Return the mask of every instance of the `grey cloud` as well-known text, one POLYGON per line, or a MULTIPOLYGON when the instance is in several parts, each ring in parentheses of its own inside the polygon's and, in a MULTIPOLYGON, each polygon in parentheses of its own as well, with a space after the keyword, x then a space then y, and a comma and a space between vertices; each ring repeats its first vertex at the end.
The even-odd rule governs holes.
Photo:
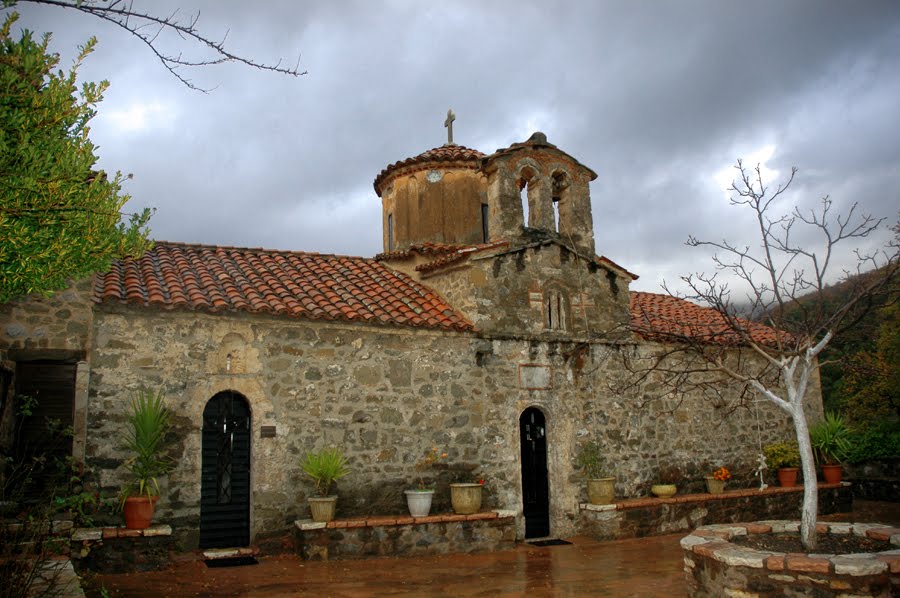
POLYGON ((108 78, 113 84, 94 127, 103 167, 136 174, 128 188, 135 207, 157 206, 153 227, 157 238, 366 255, 381 251, 380 207, 370 183, 385 165, 444 143, 443 115, 449 106, 456 110, 455 141, 488 152, 529 136, 532 127, 542 127, 551 141, 600 173, 592 189, 598 251, 643 276, 635 287, 657 291, 659 281, 710 266, 708 259, 682 244, 687 236, 740 238, 745 232, 712 175, 767 143, 776 148, 768 166, 786 173, 793 164, 801 168, 793 197, 802 204, 830 192, 842 206, 858 199, 870 211, 892 218, 897 209, 900 108, 900 3, 885 2, 624 2, 290 2, 285 0, 252 6, 244 2, 135 3, 161 13, 177 5, 184 14, 201 10, 200 27, 214 38, 229 30, 229 46, 261 60, 300 60, 310 74, 294 80, 232 64, 195 72, 198 83, 218 86, 210 95, 197 94, 180 87, 135 39, 84 16, 20 4, 27 27, 54 32, 55 47, 62 52, 96 33, 101 46, 81 71, 86 78, 108 78), (151 100, 162 102, 176 115, 173 123, 130 132, 115 128, 106 115, 151 100))

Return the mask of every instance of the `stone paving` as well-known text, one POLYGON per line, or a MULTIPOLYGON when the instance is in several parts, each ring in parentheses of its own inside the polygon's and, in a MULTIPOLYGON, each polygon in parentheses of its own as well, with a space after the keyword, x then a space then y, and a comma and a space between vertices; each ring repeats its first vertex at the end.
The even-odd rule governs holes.
MULTIPOLYGON (((680 542, 685 533, 672 535, 600 543, 584 537, 571 538, 572 545, 541 547, 521 544, 512 550, 491 553, 442 555, 425 557, 306 562, 293 555, 261 558, 259 564, 232 568, 209 569, 200 561, 180 562, 171 569, 159 572, 95 576, 86 584, 88 596, 100 596, 99 588, 105 588, 111 597, 174 596, 222 597, 331 596, 335 598, 359 598, 367 596, 479 596, 503 597, 524 596, 634 596, 651 598, 687 595, 680 542)), ((856 500, 853 513, 827 516, 832 521, 900 523, 900 503, 875 503, 856 500)))
POLYGON ((105 575, 94 580, 106 588, 110 596, 147 597, 171 596, 224 597, 330 596, 336 598, 360 598, 368 596, 489 596, 495 597, 530 596, 682 596, 686 593, 679 542, 683 533, 660 537, 609 542, 598 542, 582 537, 572 538, 572 545, 541 547, 520 544, 515 550, 476 554, 459 554, 409 558, 380 558, 350 561, 305 562, 292 555, 259 559, 261 564, 234 568, 209 569, 201 562, 180 563, 172 570, 153 573, 105 575))

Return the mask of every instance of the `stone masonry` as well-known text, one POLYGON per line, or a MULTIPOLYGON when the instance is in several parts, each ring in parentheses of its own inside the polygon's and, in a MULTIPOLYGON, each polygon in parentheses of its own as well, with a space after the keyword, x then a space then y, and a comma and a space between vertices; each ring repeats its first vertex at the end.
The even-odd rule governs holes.
MULTIPOLYGON (((293 522, 308 515, 306 499, 314 489, 300 471, 299 460, 306 452, 336 445, 346 453, 352 473, 337 483, 338 518, 400 515, 406 511, 402 491, 414 486, 416 460, 433 447, 449 456, 425 475, 436 487, 434 512, 449 512, 449 483, 487 480, 483 508, 515 511, 516 538, 525 537, 519 419, 527 408, 538 408, 545 418, 550 535, 567 536, 581 532, 580 508, 587 495, 572 460, 582 442, 598 440, 617 479, 618 498, 644 497, 662 467, 675 465, 684 473, 683 488, 699 490, 703 476, 724 463, 734 474, 733 486, 749 486, 761 445, 792 436, 786 415, 764 402, 736 409, 733 392, 715 406, 693 392, 669 398, 653 378, 629 385, 623 358, 652 356, 665 348, 638 336, 631 327, 629 283, 637 277, 595 251, 589 184, 597 175, 538 134, 489 156, 451 143, 387 167, 374 182, 383 210, 385 254, 372 259, 278 251, 162 243, 139 259, 126 261, 49 299, 28 298, 0 308, 0 361, 8 383, 19 362, 62 359, 78 363, 74 416, 74 455, 96 473, 103 491, 116 493, 125 480, 123 432, 130 400, 139 389, 160 390, 174 414, 170 453, 177 468, 162 480, 156 522, 172 525, 174 539, 190 549, 199 543, 203 412, 210 399, 223 391, 245 399, 251 412, 249 541, 291 533, 293 522)), ((815 380, 808 409, 821 414, 821 402, 815 380)))

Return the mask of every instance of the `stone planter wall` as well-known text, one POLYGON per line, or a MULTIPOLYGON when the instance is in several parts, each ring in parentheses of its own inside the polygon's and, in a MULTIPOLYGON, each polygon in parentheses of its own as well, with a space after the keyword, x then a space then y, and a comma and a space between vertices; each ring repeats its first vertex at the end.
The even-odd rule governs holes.
POLYGON ((300 520, 295 523, 298 555, 307 560, 321 560, 383 556, 405 556, 459 552, 478 552, 510 549, 516 544, 515 513, 511 511, 494 511, 466 515, 446 514, 415 518, 408 516, 374 517, 366 519, 335 520, 327 523, 317 523, 310 520, 300 520))
POLYGON ((78 570, 86 569, 97 573, 122 573, 159 570, 164 568, 170 564, 172 555, 177 549, 170 525, 155 525, 143 530, 134 530, 123 528, 78 528, 72 533, 70 547, 70 558, 78 570))
MULTIPOLYGON (((752 549, 729 542, 738 535, 796 532, 799 528, 798 521, 761 521, 753 524, 703 526, 681 540, 685 561, 685 572, 689 593, 692 597, 750 596, 765 598, 777 596, 853 597, 866 596, 887 598, 900 595, 900 549, 874 553, 845 555, 807 554, 789 554, 752 549)), ((890 540, 891 545, 900 548, 900 528, 890 528, 877 524, 819 523, 818 528, 821 534, 853 534, 880 540, 890 540)))
POLYGON ((893 457, 873 460, 861 463, 844 465, 844 478, 853 483, 853 493, 855 498, 895 502, 900 502, 900 457, 893 457))
MULTIPOLYGON (((580 504, 580 532, 598 540, 612 540, 665 534, 687 531, 708 523, 727 523, 765 519, 799 518, 803 492, 802 486, 792 488, 770 487, 763 491, 756 489, 727 490, 721 494, 698 494, 676 495, 668 499, 650 498, 631 499, 608 505, 580 504)), ((822 515, 853 510, 850 484, 837 484, 819 484, 819 511, 822 515)))

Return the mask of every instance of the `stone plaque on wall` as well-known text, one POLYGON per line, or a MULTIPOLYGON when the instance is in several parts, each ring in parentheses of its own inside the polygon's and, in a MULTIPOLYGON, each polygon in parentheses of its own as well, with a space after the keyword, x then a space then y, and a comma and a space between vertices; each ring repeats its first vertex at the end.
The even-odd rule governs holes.
POLYGON ((552 375, 551 367, 547 365, 531 364, 519 364, 519 387, 524 389, 533 390, 546 390, 552 387, 552 375))

